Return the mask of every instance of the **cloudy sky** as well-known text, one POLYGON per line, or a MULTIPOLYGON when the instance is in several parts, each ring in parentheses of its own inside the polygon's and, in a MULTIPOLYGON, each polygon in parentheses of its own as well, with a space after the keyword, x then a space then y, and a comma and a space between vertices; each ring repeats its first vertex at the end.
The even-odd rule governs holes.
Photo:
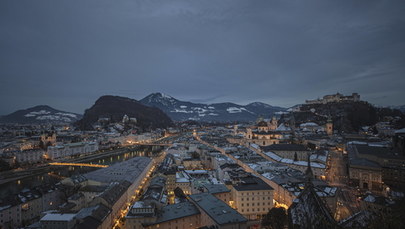
POLYGON ((209 103, 230 101, 242 104, 257 101, 286 107, 328 94, 339 92, 347 94, 358 91, 365 100, 378 105, 396 105, 405 104, 405 0, 380 1, 368 0, 361 1, 241 0, 127 0, 61 1, 47 0, 27 1, 1 0, 0 8, 0 114, 6 114, 15 110, 41 104, 47 104, 59 109, 81 113, 93 104, 98 97, 106 94, 119 95, 139 99, 153 92, 163 92, 182 100, 209 103))

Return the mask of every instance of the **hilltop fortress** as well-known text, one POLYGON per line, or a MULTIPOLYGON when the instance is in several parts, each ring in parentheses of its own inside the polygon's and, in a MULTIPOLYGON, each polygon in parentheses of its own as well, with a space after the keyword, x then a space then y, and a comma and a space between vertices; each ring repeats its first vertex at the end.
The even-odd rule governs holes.
POLYGON ((360 95, 357 93, 352 93, 352 95, 346 96, 343 95, 339 93, 335 93, 337 94, 329 95, 324 95, 322 99, 310 100, 306 100, 306 104, 325 104, 333 102, 338 102, 351 101, 356 102, 360 101, 360 95))

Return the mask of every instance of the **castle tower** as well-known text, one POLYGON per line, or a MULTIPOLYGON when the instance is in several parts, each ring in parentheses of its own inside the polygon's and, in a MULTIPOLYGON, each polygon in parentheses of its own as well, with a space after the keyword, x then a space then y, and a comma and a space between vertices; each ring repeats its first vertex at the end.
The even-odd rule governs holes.
POLYGON ((326 124, 326 132, 329 136, 333 135, 333 122, 330 116, 329 117, 326 124))

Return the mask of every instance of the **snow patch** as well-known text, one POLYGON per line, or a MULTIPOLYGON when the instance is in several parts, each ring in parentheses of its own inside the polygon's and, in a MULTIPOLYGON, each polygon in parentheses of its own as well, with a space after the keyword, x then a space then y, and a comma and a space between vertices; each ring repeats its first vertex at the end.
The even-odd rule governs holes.
POLYGON ((23 116, 28 117, 34 117, 38 115, 50 114, 51 112, 45 110, 42 110, 38 111, 33 111, 23 116))
POLYGON ((189 111, 182 109, 177 109, 170 111, 170 112, 174 113, 172 112, 177 113, 194 113, 194 111, 189 111))
POLYGON ((63 117, 55 115, 44 115, 36 117, 36 120, 43 120, 60 121, 71 122, 71 119, 67 117, 63 117))
POLYGON ((63 113, 59 112, 55 114, 58 115, 67 116, 73 118, 77 118, 77 115, 76 114, 68 113, 63 113))
POLYGON ((230 107, 226 109, 228 113, 241 113, 242 111, 242 109, 235 107, 230 107))

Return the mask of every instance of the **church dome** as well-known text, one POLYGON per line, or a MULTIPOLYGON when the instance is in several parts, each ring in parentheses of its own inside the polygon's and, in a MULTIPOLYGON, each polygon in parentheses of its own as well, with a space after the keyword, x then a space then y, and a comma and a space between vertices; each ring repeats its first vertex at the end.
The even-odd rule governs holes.
POLYGON ((260 127, 267 127, 268 126, 266 122, 265 121, 261 121, 257 124, 259 128, 260 127))

